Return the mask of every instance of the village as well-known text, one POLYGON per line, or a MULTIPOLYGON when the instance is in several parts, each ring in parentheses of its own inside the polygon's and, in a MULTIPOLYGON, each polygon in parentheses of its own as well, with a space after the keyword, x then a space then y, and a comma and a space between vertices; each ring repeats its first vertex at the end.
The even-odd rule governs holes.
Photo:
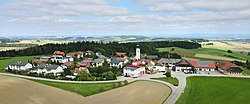
POLYGON ((163 58, 165 57, 159 59, 157 55, 152 55, 142 54, 139 45, 135 50, 135 55, 130 57, 127 56, 125 52, 116 52, 114 57, 106 57, 100 52, 94 52, 90 50, 69 53, 65 54, 64 52, 60 51, 54 51, 52 55, 43 55, 34 57, 34 61, 29 59, 28 62, 15 61, 11 63, 5 67, 6 71, 17 74, 21 74, 39 77, 43 77, 55 79, 66 79, 75 80, 73 79, 82 80, 115 80, 117 76, 121 76, 135 78, 139 77, 145 74, 151 74, 160 73, 164 74, 174 72, 182 72, 186 74, 196 74, 207 73, 205 74, 217 73, 232 76, 241 76, 243 70, 238 66, 230 62, 226 61, 219 62, 211 61, 192 60, 186 59, 177 59, 163 58), (76 77, 81 75, 78 74, 80 73, 83 75, 89 75, 88 73, 94 74, 93 72, 97 73, 101 73, 89 79, 84 78, 80 79, 76 77), (108 71, 95 71, 100 69, 106 70, 108 71), (98 79, 98 75, 102 77, 101 79, 98 79), (59 78, 63 76, 65 78, 59 78))

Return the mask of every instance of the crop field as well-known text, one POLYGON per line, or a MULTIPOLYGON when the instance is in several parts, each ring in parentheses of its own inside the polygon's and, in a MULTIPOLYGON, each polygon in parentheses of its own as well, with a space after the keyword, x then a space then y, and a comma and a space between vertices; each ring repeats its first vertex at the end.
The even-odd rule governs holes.
POLYGON ((28 47, 0 47, 0 51, 13 50, 19 50, 27 48, 28 47))
POLYGON ((242 78, 214 77, 188 77, 187 80, 187 85, 183 93, 176 103, 177 104, 249 104, 250 102, 249 98, 250 94, 250 79, 246 78, 242 78))
POLYGON ((249 57, 246 53, 242 53, 234 51, 232 52, 234 53, 227 53, 227 50, 223 50, 211 48, 207 48, 193 49, 186 49, 175 47, 169 47, 165 48, 158 48, 160 52, 169 51, 171 51, 172 48, 176 48, 175 49, 174 51, 195 53, 198 54, 200 54, 200 56, 196 56, 196 57, 201 58, 208 58, 217 60, 219 59, 224 60, 220 58, 223 57, 230 58, 230 60, 236 59, 234 60, 240 60, 244 61, 248 59, 250 59, 250 55, 249 57), (205 55, 210 55, 214 57, 202 57, 205 55), (216 57, 216 56, 220 56, 221 57, 216 57))

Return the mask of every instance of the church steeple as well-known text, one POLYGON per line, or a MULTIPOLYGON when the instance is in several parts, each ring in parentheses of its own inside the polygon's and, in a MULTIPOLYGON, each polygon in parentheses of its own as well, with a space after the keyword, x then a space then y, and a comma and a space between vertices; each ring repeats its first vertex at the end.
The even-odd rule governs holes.
POLYGON ((140 55, 141 57, 139 45, 137 45, 136 50, 136 54, 135 59, 140 60, 140 55))

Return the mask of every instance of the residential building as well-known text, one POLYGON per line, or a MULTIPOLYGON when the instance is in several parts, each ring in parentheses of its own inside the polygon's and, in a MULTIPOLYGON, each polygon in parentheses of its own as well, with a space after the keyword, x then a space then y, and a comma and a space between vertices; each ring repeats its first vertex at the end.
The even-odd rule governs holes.
POLYGON ((31 72, 34 72, 38 74, 43 73, 45 74, 52 73, 55 75, 62 75, 60 74, 64 72, 64 71, 62 67, 58 65, 44 64, 42 64, 38 66, 36 70, 31 70, 31 72))
POLYGON ((180 62, 182 60, 180 59, 172 59, 166 58, 162 58, 156 63, 158 63, 164 66, 170 68, 168 69, 172 69, 172 67, 176 65, 176 63, 180 62))
POLYGON ((26 62, 16 61, 11 63, 4 69, 8 70, 8 69, 21 71, 22 70, 28 70, 32 68, 32 64, 26 62))
POLYGON ((105 61, 105 59, 103 58, 97 58, 99 59, 94 59, 92 63, 92 64, 94 67, 98 67, 102 66, 105 61))
POLYGON ((73 70, 71 70, 71 73, 75 76, 77 76, 80 71, 87 71, 85 72, 89 73, 89 70, 86 68, 76 68, 73 70))
POLYGON ((125 64, 128 62, 129 62, 127 58, 119 58, 113 57, 112 59, 111 57, 111 62, 109 63, 110 67, 113 67, 122 68, 124 65, 125 64))

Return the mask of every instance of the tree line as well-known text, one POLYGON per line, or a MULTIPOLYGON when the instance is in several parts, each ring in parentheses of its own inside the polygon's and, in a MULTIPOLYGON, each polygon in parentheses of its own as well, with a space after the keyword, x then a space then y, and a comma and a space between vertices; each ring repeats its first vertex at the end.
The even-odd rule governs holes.
POLYGON ((61 44, 47 44, 39 46, 31 47, 21 50, 15 50, 1 51, 0 53, 0 57, 7 57, 24 56, 43 55, 50 54, 55 51, 63 51, 66 53, 78 51, 92 50, 96 52, 99 51, 104 55, 108 56, 113 55, 118 51, 125 52, 128 54, 126 55, 131 55, 135 53, 134 51, 138 44, 141 51, 141 53, 153 54, 157 54, 158 52, 157 48, 168 47, 178 47, 188 49, 192 49, 199 48, 202 46, 199 44, 194 42, 182 41, 165 41, 145 42, 141 42, 125 43, 111 42, 107 43, 97 42, 83 41, 81 42, 73 42, 61 44))

